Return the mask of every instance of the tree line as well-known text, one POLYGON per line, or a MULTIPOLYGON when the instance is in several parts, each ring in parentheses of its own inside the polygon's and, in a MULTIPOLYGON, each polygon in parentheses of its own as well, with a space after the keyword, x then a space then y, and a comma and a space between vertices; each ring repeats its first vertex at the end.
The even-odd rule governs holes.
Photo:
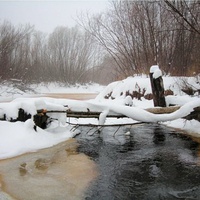
POLYGON ((198 74, 200 71, 200 17, 200 4, 199 0, 185 0, 179 1, 175 0, 171 1, 164 1, 160 0, 150 1, 135 1, 119 0, 119 1, 110 1, 110 9, 106 12, 93 17, 86 17, 85 20, 81 20, 82 25, 109 54, 111 58, 113 58, 116 64, 118 73, 125 77, 138 73, 143 73, 148 74, 150 65, 157 64, 163 69, 166 74, 177 75, 187 75, 198 74))
POLYGON ((14 27, 10 22, 4 21, 0 26, 0 80, 4 80, 17 79, 26 82, 56 81, 72 84, 77 83, 75 82, 84 83, 87 79, 87 72, 91 71, 92 67, 96 65, 99 62, 96 55, 97 49, 94 45, 92 37, 86 32, 80 30, 77 26, 72 28, 64 27, 57 27, 51 34, 47 35, 39 31, 35 31, 33 27, 29 25, 14 27))
POLYGON ((89 16, 79 16, 79 25, 72 28, 64 27, 56 27, 53 32, 48 35, 35 30, 33 26, 28 25, 14 26, 9 21, 0 22, 0 80, 18 79, 27 82, 56 81, 72 84, 93 81, 103 83, 126 77, 131 75, 143 73, 148 74, 150 66, 157 63, 163 71, 167 74, 182 76, 183 75, 192 75, 200 73, 200 4, 198 0, 166 1, 168 0, 143 1, 113 0, 110 4, 106 12, 97 15, 89 16))

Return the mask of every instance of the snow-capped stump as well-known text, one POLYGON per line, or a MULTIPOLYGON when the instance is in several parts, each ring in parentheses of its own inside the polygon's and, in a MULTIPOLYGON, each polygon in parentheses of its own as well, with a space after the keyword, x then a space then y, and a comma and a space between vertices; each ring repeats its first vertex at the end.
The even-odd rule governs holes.
POLYGON ((166 107, 166 103, 164 93, 164 87, 163 83, 162 74, 161 70, 160 70, 158 65, 153 65, 152 67, 151 65, 150 72, 150 78, 152 90, 153 96, 153 100, 155 108, 157 106, 162 107, 166 107))

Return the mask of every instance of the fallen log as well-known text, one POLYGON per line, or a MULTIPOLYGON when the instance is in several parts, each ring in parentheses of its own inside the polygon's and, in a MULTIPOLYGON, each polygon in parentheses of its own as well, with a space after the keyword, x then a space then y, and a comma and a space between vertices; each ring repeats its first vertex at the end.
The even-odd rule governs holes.
MULTIPOLYGON (((66 110, 61 111, 57 110, 53 110, 49 111, 44 109, 40 109, 42 110, 37 110, 37 114, 33 116, 34 121, 36 125, 44 129, 45 129, 47 124, 48 124, 48 120, 51 120, 51 113, 58 113, 63 114, 61 113, 66 113, 66 116, 70 118, 98 118, 99 120, 99 117, 102 112, 86 111, 88 112, 80 111, 66 110)), ((151 113, 156 114, 167 114, 172 113, 180 109, 180 106, 172 106, 168 107, 157 107, 145 109, 143 109, 151 113)), ((17 119, 12 119, 12 117, 9 121, 15 122, 16 121, 26 121, 26 120, 31 118, 31 115, 27 113, 22 109, 20 108, 19 110, 17 119)), ((184 118, 188 120, 190 120, 194 119, 200 121, 200 107, 196 107, 193 112, 192 112, 184 118)), ((125 115, 112 112, 111 112, 105 117, 110 118, 128 118, 125 115)), ((0 119, 1 120, 6 120, 6 115, 4 114, 2 119, 0 119)))
MULTIPOLYGON (((67 117, 78 118, 99 118, 99 115, 102 113, 100 112, 96 112, 88 111, 90 112, 76 111, 68 110, 66 111, 67 117)), ((180 108, 180 106, 174 106, 170 107, 158 107, 143 109, 151 113, 156 114, 168 114, 174 112, 180 108)), ((123 118, 128 116, 126 116, 121 114, 115 113, 110 113, 105 117, 112 118, 123 118)))
MULTIPOLYGON (((80 111, 67 110, 66 113, 67 117, 76 118, 99 118, 99 116, 101 113, 102 112, 86 111, 88 112, 80 111)), ((158 107, 143 109, 151 113, 156 114, 167 114, 172 113, 178 110, 182 106, 172 106, 168 107, 158 107)), ((196 107, 193 112, 192 112, 187 116, 183 118, 190 120, 193 119, 200 121, 200 107, 196 107)), ((110 113, 105 117, 110 118, 124 118, 128 116, 126 116, 121 114, 115 113, 111 112, 113 113, 110 113)), ((66 111, 47 111, 47 116, 48 114, 49 113, 63 113, 66 111)))
MULTIPOLYGON (((67 113, 67 117, 78 118, 99 118, 99 116, 101 113, 102 112, 98 112, 88 111, 90 112, 77 111, 67 110, 66 115, 67 113)), ((116 113, 112 113, 114 114, 109 114, 105 117, 112 118, 122 118, 127 116, 116 113)))

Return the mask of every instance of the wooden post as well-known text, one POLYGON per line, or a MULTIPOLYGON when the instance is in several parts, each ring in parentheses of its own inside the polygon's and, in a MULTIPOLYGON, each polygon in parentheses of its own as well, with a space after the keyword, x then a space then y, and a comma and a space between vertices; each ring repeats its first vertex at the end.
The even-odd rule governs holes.
POLYGON ((154 106, 157 107, 157 106, 160 107, 166 107, 166 103, 164 93, 164 87, 163 82, 162 75, 161 71, 157 65, 153 65, 150 69, 150 78, 152 90, 154 106))

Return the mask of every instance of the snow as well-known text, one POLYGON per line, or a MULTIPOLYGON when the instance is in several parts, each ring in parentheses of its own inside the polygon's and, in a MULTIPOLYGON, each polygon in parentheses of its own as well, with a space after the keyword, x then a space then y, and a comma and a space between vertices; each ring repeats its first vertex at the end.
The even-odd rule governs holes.
POLYGON ((5 121, 0 121, 1 132, 0 133, 0 159, 3 159, 19 155, 28 152, 33 152, 40 149, 50 147, 68 139, 74 136, 78 132, 73 132, 68 129, 70 128, 64 126, 59 128, 59 133, 56 133, 56 128, 50 128, 46 130, 41 129, 37 126, 37 133, 33 128, 34 123, 33 122, 31 118, 24 123, 25 122, 15 122, 13 123, 5 121))
POLYGON ((153 74, 153 78, 156 79, 162 76, 162 71, 160 69, 156 69, 158 70, 155 70, 153 74))
POLYGON ((133 101, 131 96, 129 95, 125 97, 124 104, 127 106, 133 106, 133 101))
POLYGON ((151 73, 153 73, 153 78, 156 79, 162 76, 162 72, 159 67, 158 65, 153 65, 152 67, 151 65, 150 72, 151 73))
MULTIPOLYGON (((68 88, 52 83, 47 86, 41 84, 33 91, 37 91, 36 98, 32 93, 19 91, 10 85, 6 85, 0 86, 0 114, 0 118, 3 118, 5 113, 8 120, 17 118, 19 108, 22 108, 33 116, 40 109, 63 111, 63 113, 48 113, 49 116, 58 120, 51 123, 47 129, 43 130, 37 127, 37 131, 33 130, 34 123, 32 119, 30 119, 25 122, 14 122, 0 121, 0 159, 8 158, 28 152, 32 152, 55 145, 70 138, 75 136, 78 132, 78 130, 74 131, 71 126, 66 124, 67 118, 65 112, 68 108, 74 111, 94 111, 101 112, 99 120, 91 119, 88 123, 88 119, 72 119, 72 123, 82 123, 86 124, 93 123, 101 125, 106 124, 128 123, 132 123, 140 121, 145 122, 162 123, 168 126, 182 129, 196 134, 200 134, 200 122, 194 120, 188 121, 180 119, 192 112, 194 108, 200 106, 200 100, 198 92, 193 96, 188 96, 181 91, 183 80, 196 89, 200 89, 199 78, 185 77, 178 78, 176 77, 163 77, 165 90, 170 89, 175 94, 166 97, 167 104, 176 104, 181 105, 181 109, 169 114, 160 114, 158 115, 150 113, 144 110, 144 108, 153 107, 153 101, 145 99, 144 95, 151 93, 150 82, 149 78, 143 75, 139 76, 129 77, 123 80, 114 82, 105 87, 94 84, 87 85, 82 87, 80 86, 76 86, 68 88), (67 92, 74 93, 86 93, 90 92, 95 93, 99 92, 96 98, 91 100, 83 101, 64 99, 58 99, 46 97, 38 97, 38 94, 43 93, 55 92, 58 93, 67 93, 67 92), (122 114, 128 117, 123 119, 105 118, 109 114, 115 114, 117 113, 122 114), (126 94, 131 94, 135 91, 143 94, 140 100, 126 94), (10 97, 6 92, 6 86, 8 91, 14 91, 10 97), (13 100, 10 102, 4 102, 9 100, 13 100)), ((150 71, 154 73, 155 77, 159 77, 161 72, 158 66, 152 66, 150 71)), ((35 85, 28 86, 33 89, 35 85)))
POLYGON ((98 93, 104 89, 104 86, 94 83, 88 83, 84 85, 77 84, 75 85, 70 85, 70 86, 65 84, 54 82, 48 83, 32 84, 25 86, 23 83, 19 82, 15 83, 7 81, 6 82, 0 83, 0 102, 10 101, 17 98, 24 97, 41 96, 45 94, 52 93, 50 94, 61 93, 98 93))
POLYGON ((111 92, 112 94, 110 98, 109 96, 109 99, 113 98, 117 98, 118 100, 122 99, 123 100, 126 96, 126 92, 132 93, 134 91, 140 92, 138 91, 145 91, 144 95, 152 92, 151 90, 150 83, 150 79, 147 77, 136 76, 134 77, 129 77, 121 81, 114 82, 110 84, 101 92, 99 94, 96 99, 101 100, 103 100, 105 96, 108 96, 111 92))
POLYGON ((150 73, 153 73, 160 68, 159 67, 158 65, 152 65, 150 68, 150 73))

